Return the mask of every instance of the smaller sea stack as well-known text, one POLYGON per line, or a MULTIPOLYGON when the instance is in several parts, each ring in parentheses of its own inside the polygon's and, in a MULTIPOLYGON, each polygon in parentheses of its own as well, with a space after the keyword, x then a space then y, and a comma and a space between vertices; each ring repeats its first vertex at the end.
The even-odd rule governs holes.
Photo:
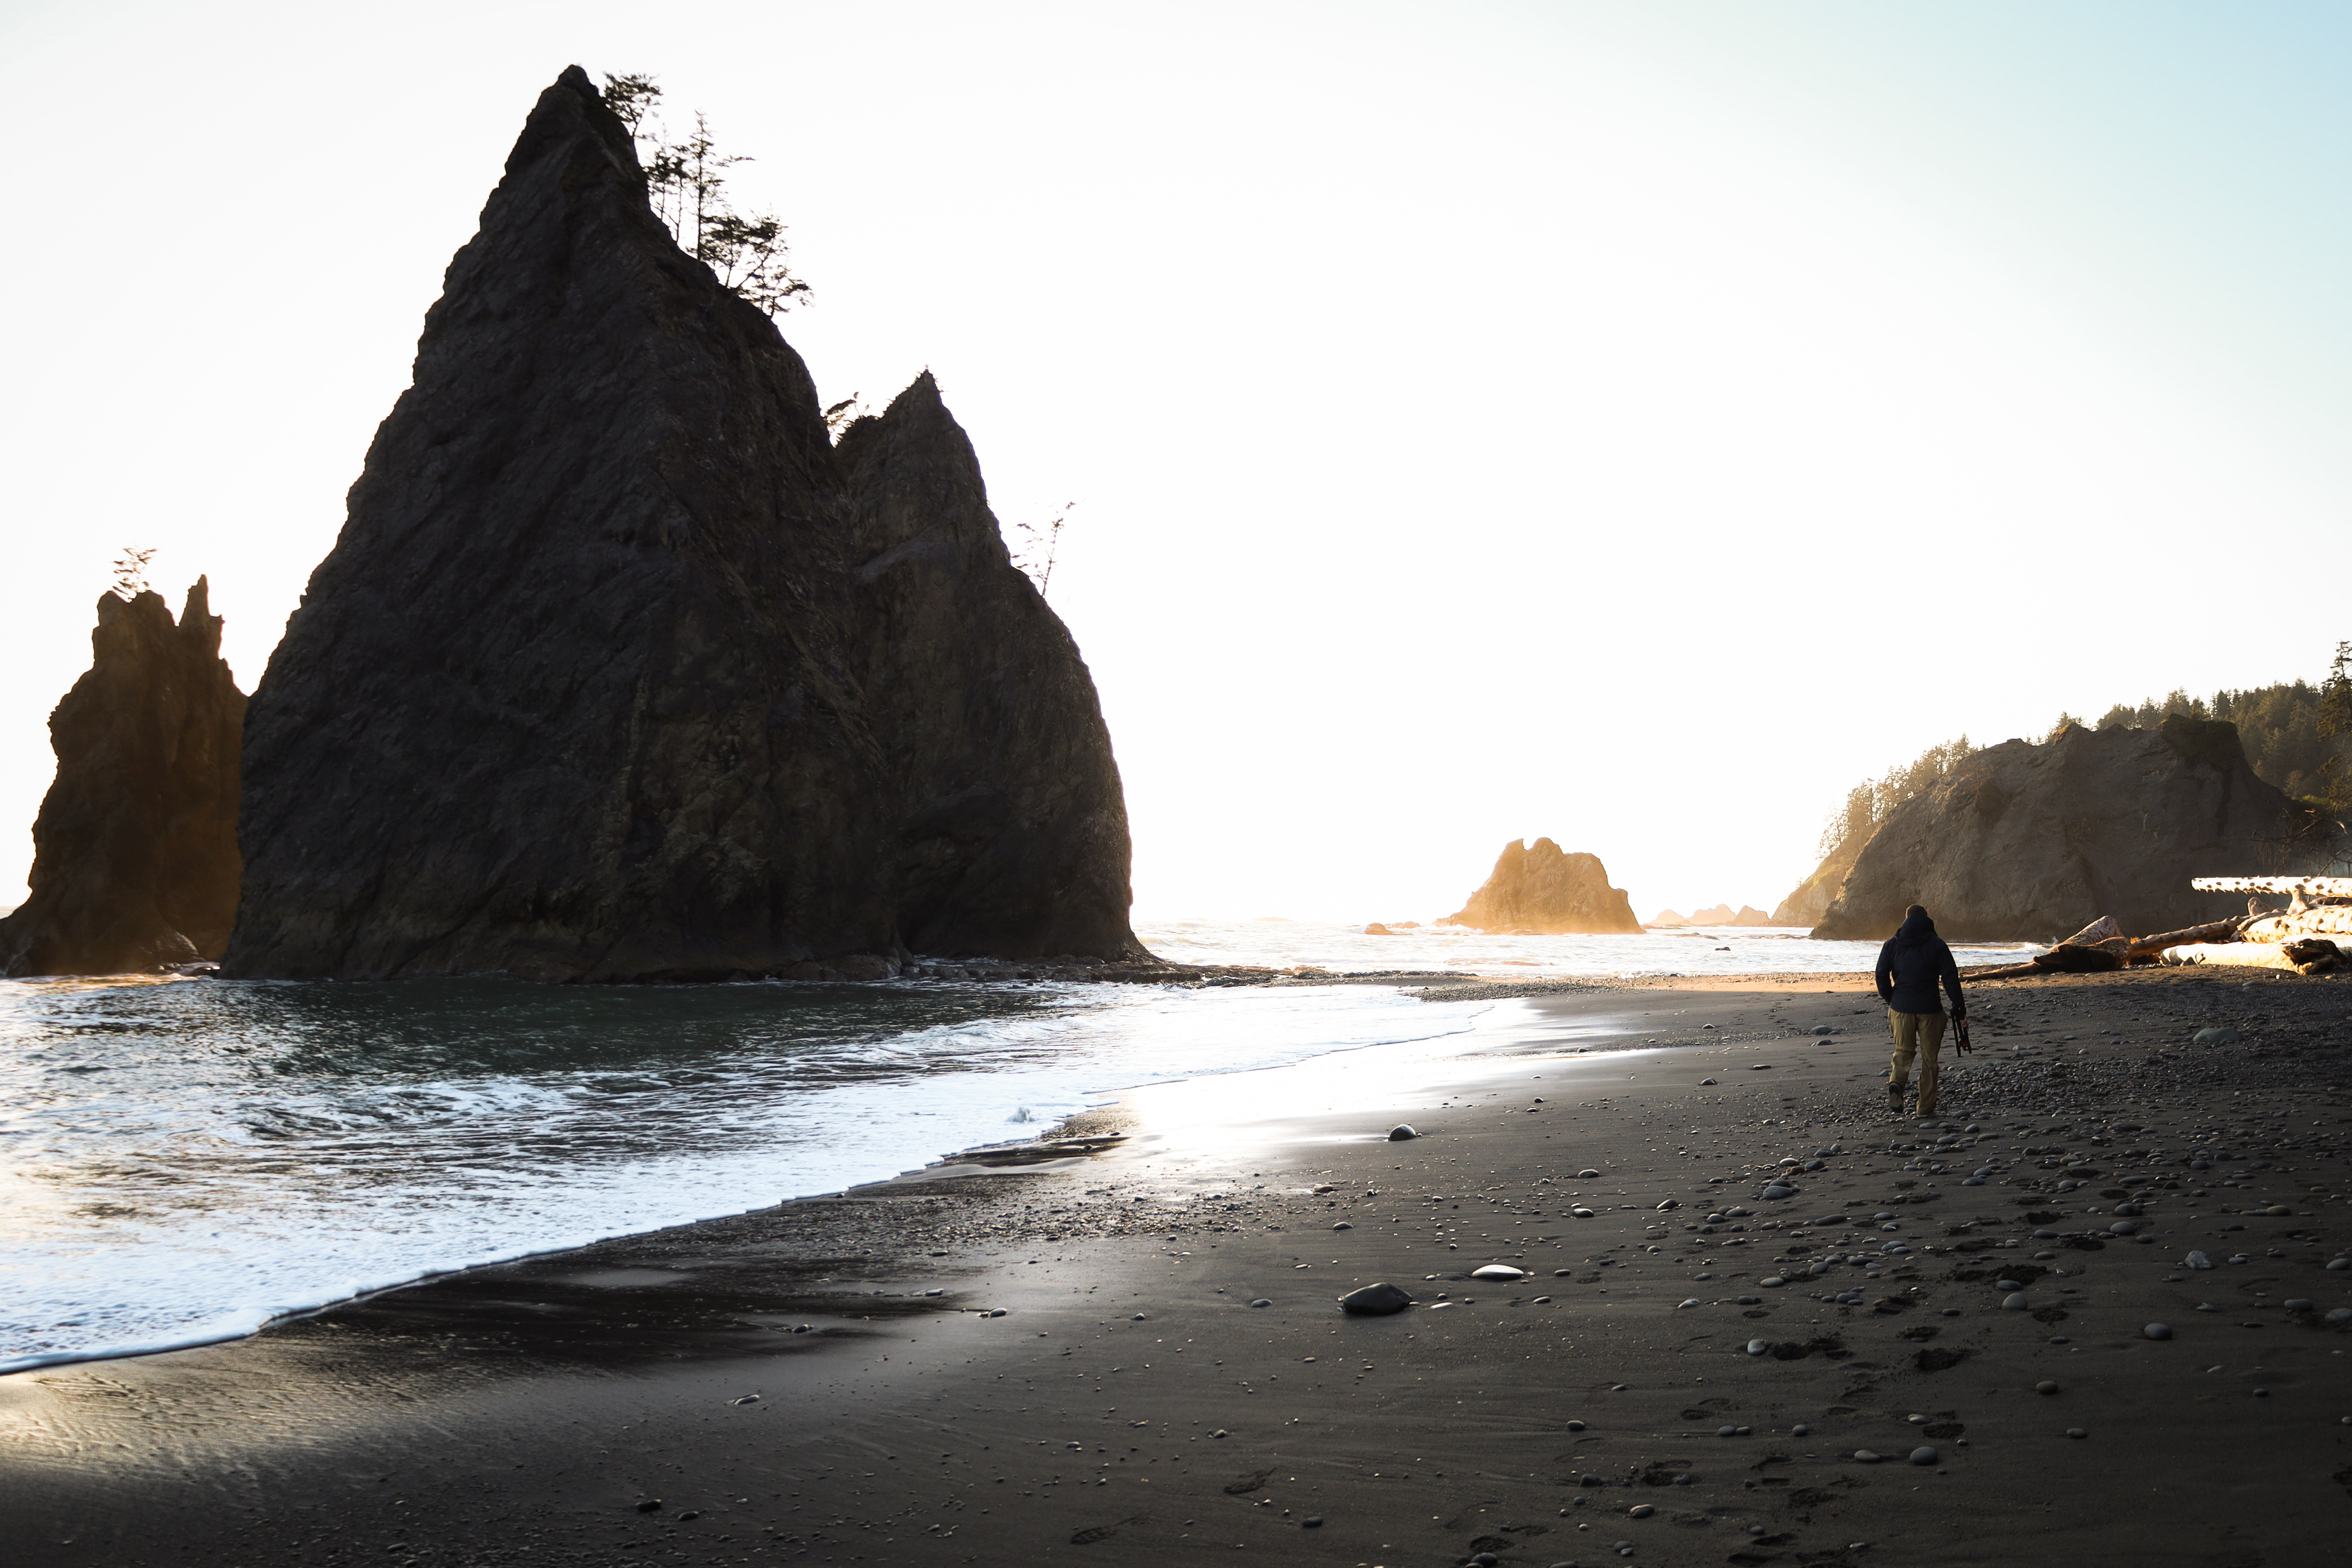
POLYGON ((26 902, 0 923, 0 969, 10 977, 146 972, 221 956, 232 929, 238 901, 240 862, 236 838, 240 737, 246 701, 219 654, 223 621, 209 612, 207 580, 199 577, 176 623, 162 596, 144 591, 127 601, 110 591, 98 601, 92 665, 56 707, 48 723, 58 769, 33 828, 36 853, 26 902))
POLYGON ((1486 882, 1473 894, 1463 910, 1445 917, 1445 922, 1492 933, 1539 935, 1638 933, 1642 928, 1625 891, 1610 886, 1604 864, 1593 854, 1566 852, 1548 838, 1538 838, 1531 846, 1517 840, 1506 845, 1486 882))

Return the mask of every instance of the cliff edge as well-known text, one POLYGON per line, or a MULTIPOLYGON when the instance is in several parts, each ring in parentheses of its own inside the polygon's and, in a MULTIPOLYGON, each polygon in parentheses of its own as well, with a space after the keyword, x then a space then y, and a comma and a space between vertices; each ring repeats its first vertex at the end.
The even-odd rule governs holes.
POLYGON ((219 654, 223 621, 209 612, 207 580, 198 578, 176 622, 162 596, 144 591, 127 601, 110 591, 98 601, 92 665, 62 699, 48 722, 58 770, 34 824, 35 857, 26 901, 0 923, 0 971, 11 977, 149 972, 222 955, 238 903, 239 861, 236 834, 240 730, 247 703, 219 654))

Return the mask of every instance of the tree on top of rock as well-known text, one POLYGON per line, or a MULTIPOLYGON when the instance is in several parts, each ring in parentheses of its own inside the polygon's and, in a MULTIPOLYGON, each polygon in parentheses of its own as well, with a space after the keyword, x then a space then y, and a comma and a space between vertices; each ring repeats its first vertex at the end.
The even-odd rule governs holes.
POLYGON ((656 110, 663 91, 649 75, 607 75, 602 97, 639 142, 651 206, 682 248, 712 267, 726 287, 772 317, 812 296, 809 285, 790 272, 784 227, 772 212, 746 215, 735 211, 726 193, 726 171, 737 163, 752 161, 748 155, 719 153, 703 113, 696 111, 694 133, 678 141, 667 141, 656 110))

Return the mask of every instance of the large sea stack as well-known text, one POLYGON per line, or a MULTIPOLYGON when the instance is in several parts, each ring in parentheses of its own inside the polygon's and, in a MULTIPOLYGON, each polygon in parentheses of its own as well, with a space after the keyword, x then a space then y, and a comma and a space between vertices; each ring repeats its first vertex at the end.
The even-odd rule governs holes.
POLYGON ((650 208, 629 133, 577 67, 543 93, 423 330, 412 382, 379 431, 349 499, 348 519, 256 690, 245 750, 245 898, 225 969, 242 976, 382 977, 499 971, 547 979, 630 980, 866 972, 903 956, 1133 957, 1124 799, 1090 677, 1067 632, 1005 552, 971 447, 928 375, 833 445, 808 371, 769 319, 679 249, 650 208))
POLYGON ((110 591, 98 601, 92 665, 62 699, 48 722, 58 770, 33 826, 36 854, 26 903, 0 923, 0 970, 10 976, 153 972, 223 954, 238 904, 237 816, 239 735, 247 703, 219 654, 223 621, 209 612, 207 580, 199 577, 176 623, 163 597, 144 591, 127 601, 110 591))
POLYGON ((1531 846, 1516 840, 1505 846, 1488 879, 1473 894, 1465 908, 1444 918, 1445 922, 1496 933, 1556 935, 1638 933, 1642 928, 1625 891, 1610 886, 1603 863, 1593 854, 1564 852, 1549 838, 1538 838, 1531 846))
POLYGON ((2237 898, 2191 891, 2193 876, 2261 873, 2274 869, 2290 813, 2288 798, 2252 771, 2233 724, 2173 715, 2157 729, 2069 727, 2043 745, 2013 739, 1967 758, 1947 779, 1895 808, 1862 849, 1813 935, 1824 938, 1878 940, 1893 934, 1909 904, 1923 904, 1948 939, 2054 941, 2105 915, 2132 935, 2168 931, 2243 911, 2237 898))

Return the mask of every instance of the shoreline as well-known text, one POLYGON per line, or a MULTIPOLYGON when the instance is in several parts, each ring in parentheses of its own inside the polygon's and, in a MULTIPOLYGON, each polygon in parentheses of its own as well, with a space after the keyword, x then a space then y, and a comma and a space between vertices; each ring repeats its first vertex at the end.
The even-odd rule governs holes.
MULTIPOLYGON (((970 1157, 835 1195, 438 1277, 266 1328, 238 1342, 0 1376, 0 1426, 10 1433, 1 1515, 35 1564, 243 1562, 993 1562, 1143 1552, 1179 1562, 1239 1546, 1397 1568, 1478 1552, 1509 1562, 1862 1560, 1874 1540, 1906 1562, 2042 1561, 2053 1537, 2087 1562, 2203 1563, 2242 1546, 2289 1554, 2331 1539, 2345 1485, 2328 1478, 2352 1461, 2343 1327, 2270 1303, 2352 1298, 2352 1275, 2313 1255, 2352 1242, 2328 1149, 2324 1196, 2255 1219, 2168 1189, 2149 1207, 2155 1242, 2098 1241, 2084 1205, 2020 1154, 2011 1182, 2034 1181, 2026 1211, 2000 1186, 1962 1189, 1957 1172, 1902 1174, 1876 1081, 1884 1018, 1864 979, 1590 987, 1512 1000, 1443 1063, 1385 1046, 1129 1092, 1055 1128, 1083 1151, 988 1166, 970 1157), (1906 1303, 1826 1305, 1769 1286, 1752 1249, 1804 1232, 1737 1186, 1748 1230, 1682 1228, 1709 1196, 1769 1166, 1843 1144, 1851 1152, 1801 1180, 1803 1218, 1889 1198, 1916 1251, 1868 1291, 1906 1303), (2238 1268, 2259 1333, 2192 1313, 2185 1246, 2244 1245, 2222 1227, 2262 1228, 2282 1256, 2238 1268), (1986 1300, 1969 1270, 1978 1245, 2029 1260, 2029 1291, 2076 1320, 2053 1327, 1986 1300), (1856 1465, 1848 1455, 1915 1426, 1960 1427, 1932 1467, 1856 1465), (1330 1299, 1352 1284, 1394 1279, 1424 1304, 1390 1319, 1345 1319, 1330 1299), (1451 1277, 1475 1261, 1516 1260, 1533 1280, 1492 1291, 1451 1277), (2202 1370, 2260 1346, 2266 1396, 2202 1370), (2233 1505, 2209 1519, 2197 1490, 2125 1475, 2195 1473, 2233 1505), (1918 1328, 1937 1329, 1967 1365, 1920 1371, 1918 1328), (2179 1332, 2168 1346, 2133 1337, 2161 1312, 2179 1332), (2057 1369, 2065 1392, 2036 1396, 2032 1374, 2057 1369), (1391 1145, 1385 1130, 1410 1120, 1428 1135, 1391 1145), (2050 1427, 2062 1414, 2094 1435, 2070 1442, 2050 1427), (1798 1353, 1744 1354, 1747 1334, 1798 1353), (2062 1224, 2023 1228, 2019 1215, 2063 1212, 2062 1224)), ((2333 1137, 2352 1092, 2332 982, 2166 973, 1997 983, 1972 988, 1984 1043, 1948 1070, 1948 1110, 2030 1124, 2037 1146, 2053 1118, 2181 1142, 2158 1123, 2223 1113, 2242 1124, 2250 1094, 2333 1137), (2203 1054, 2172 1023, 2259 1019, 2242 1050, 2203 1054), (2064 1067, 1991 1060, 2012 1042, 2064 1067)), ((2269 1197, 2323 1179, 2317 1150, 2247 1177, 2269 1197)))

